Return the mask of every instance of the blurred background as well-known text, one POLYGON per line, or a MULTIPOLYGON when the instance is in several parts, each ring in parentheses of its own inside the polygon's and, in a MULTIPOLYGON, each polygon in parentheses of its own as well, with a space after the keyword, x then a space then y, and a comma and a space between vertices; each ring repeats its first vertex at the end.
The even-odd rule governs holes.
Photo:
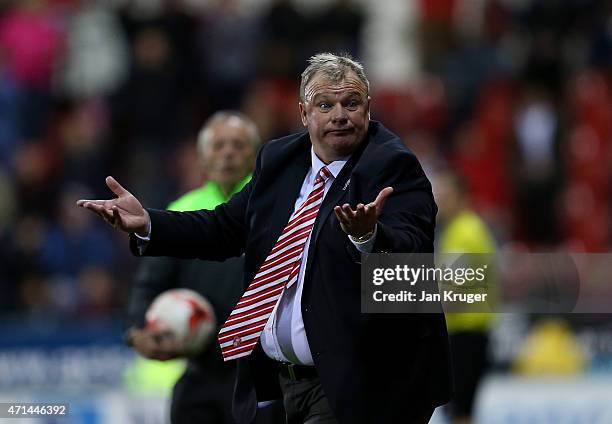
MULTIPOLYGON (((195 139, 202 122, 217 109, 239 108, 256 122, 265 141, 301 129, 297 107, 299 76, 309 56, 319 51, 348 52, 363 62, 372 85, 372 116, 401 136, 418 157, 435 186, 437 172, 451 172, 460 179, 472 211, 486 224, 497 250, 529 252, 610 252, 612 237, 612 2, 601 0, 298 0, 3 0, 0 11, 0 400, 54 400, 71 402, 73 423, 164 422, 166 383, 141 385, 129 377, 134 354, 122 344, 124 309, 138 261, 128 252, 127 239, 74 205, 77 198, 108 198, 104 177, 112 174, 149 207, 163 208, 180 194, 200 185, 204 176, 197 171, 195 139)), ((537 316, 506 314, 495 317, 485 329, 489 336, 487 376, 478 392, 474 421, 482 423, 612 423, 612 327, 609 315, 537 316)))

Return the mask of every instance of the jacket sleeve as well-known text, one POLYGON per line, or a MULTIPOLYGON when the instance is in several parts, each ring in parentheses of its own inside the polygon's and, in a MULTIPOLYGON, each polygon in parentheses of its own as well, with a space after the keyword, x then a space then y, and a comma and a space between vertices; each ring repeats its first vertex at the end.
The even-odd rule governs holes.
POLYGON ((228 201, 218 206, 213 210, 202 210, 190 212, 182 212, 148 209, 151 220, 151 239, 141 253, 138 248, 135 234, 130 234, 130 249, 135 256, 167 256, 188 259, 196 258, 210 260, 222 261, 230 257, 243 255, 248 230, 246 219, 247 210, 252 190, 258 180, 261 156, 261 150, 258 157, 255 171, 251 180, 241 191, 237 193, 228 201))
POLYGON ((392 156, 388 163, 384 165, 385 172, 372 179, 371 186, 375 197, 382 188, 389 186, 393 187, 394 191, 387 200, 377 223, 377 234, 373 249, 375 253, 385 252, 394 253, 433 252, 434 233, 437 208, 434 200, 430 183, 415 156, 411 152, 403 151, 392 156))

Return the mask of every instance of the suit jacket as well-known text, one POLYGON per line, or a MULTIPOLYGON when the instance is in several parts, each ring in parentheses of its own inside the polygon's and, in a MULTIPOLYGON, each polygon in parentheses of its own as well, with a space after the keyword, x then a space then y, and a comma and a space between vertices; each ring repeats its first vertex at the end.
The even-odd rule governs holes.
MULTIPOLYGON (((334 205, 372 202, 383 187, 392 186, 394 191, 387 201, 379 220, 374 252, 432 252, 436 211, 430 184, 416 158, 404 145, 400 139, 377 122, 372 121, 365 140, 354 153, 333 183, 322 204, 312 232, 301 304, 304 324, 313 358, 325 393, 340 423, 392 423, 405 422, 418 411, 446 403, 450 395, 450 373, 448 340, 443 314, 366 314, 360 312, 360 254, 342 230, 333 210, 334 205)), ((152 235, 144 254, 221 260, 245 253, 245 289, 253 278, 278 238, 294 209, 294 203, 310 164, 310 141, 307 131, 269 142, 260 149, 253 179, 242 191, 214 210, 184 213, 150 210, 152 235)), ((238 359, 237 381, 234 396, 234 415, 239 423, 252 422, 258 401, 280 397, 277 367, 258 346, 249 357, 238 359)), ((136 253, 136 240, 132 236, 132 250, 136 253)))

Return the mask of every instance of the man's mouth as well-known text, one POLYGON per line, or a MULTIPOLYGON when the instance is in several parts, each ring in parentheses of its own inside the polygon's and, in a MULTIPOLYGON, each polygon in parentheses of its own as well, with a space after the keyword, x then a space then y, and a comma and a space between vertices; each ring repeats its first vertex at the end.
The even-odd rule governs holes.
POLYGON ((341 129, 329 130, 327 133, 329 134, 341 136, 343 135, 347 135, 353 132, 353 130, 352 128, 348 128, 346 129, 341 129))

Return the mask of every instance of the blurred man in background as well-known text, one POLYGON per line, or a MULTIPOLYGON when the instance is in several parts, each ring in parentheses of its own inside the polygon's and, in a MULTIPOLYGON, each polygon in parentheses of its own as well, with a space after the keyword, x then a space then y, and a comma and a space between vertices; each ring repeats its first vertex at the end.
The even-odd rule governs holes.
MULTIPOLYGON (((243 258, 231 258, 224 262, 191 261, 168 258, 147 258, 140 267, 132 293, 129 309, 131 327, 128 331, 128 342, 144 357, 162 361, 183 356, 179 348, 161 330, 145 328, 145 313, 154 298, 163 291, 177 287, 190 288, 205 296, 213 306, 218 322, 223 323, 242 293, 242 281, 243 258)), ((254 164, 255 154, 260 143, 260 138, 255 124, 243 114, 232 111, 220 111, 209 118, 198 136, 198 152, 202 169, 207 176, 207 181, 199 188, 189 192, 170 204, 168 210, 182 211, 202 209, 214 209, 217 205, 226 201, 235 193, 241 190, 250 179, 254 164)), ((223 362, 217 343, 213 343, 196 357, 188 358, 187 369, 174 387, 171 409, 171 423, 231 423, 231 406, 235 372, 235 362, 223 362)), ((145 368, 152 372, 165 372, 160 368, 145 368)), ((172 379, 171 374, 163 374, 165 379, 172 379)), ((158 380, 161 376, 152 376, 158 380)))
MULTIPOLYGON (((455 424, 468 424, 472 422, 472 415, 475 397, 479 384, 487 368, 488 333, 493 320, 492 314, 483 312, 445 313, 451 345, 451 355, 453 362, 453 373, 455 388, 454 397, 450 405, 450 414, 455 424)), ((434 180, 434 194, 439 207, 438 218, 440 226, 437 249, 438 253, 494 253, 496 249, 494 239, 486 223, 470 208, 466 185, 460 177, 449 171, 438 173, 434 180)))

